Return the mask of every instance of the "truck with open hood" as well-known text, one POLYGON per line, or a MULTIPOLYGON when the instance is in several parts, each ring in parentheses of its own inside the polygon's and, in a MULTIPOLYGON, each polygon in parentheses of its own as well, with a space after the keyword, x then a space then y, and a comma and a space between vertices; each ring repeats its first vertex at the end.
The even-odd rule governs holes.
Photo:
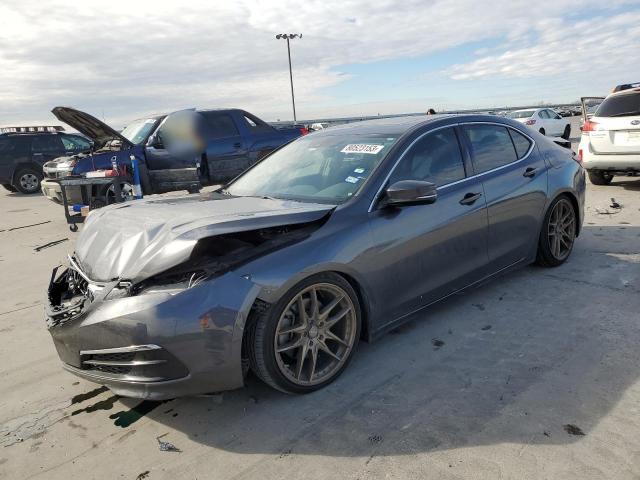
MULTIPOLYGON (((72 175, 82 175, 95 170, 110 170, 115 163, 125 179, 122 185, 123 196, 132 193, 131 156, 135 157, 139 163, 142 190, 144 194, 159 193, 178 190, 196 191, 203 185, 223 183, 235 177, 259 159, 306 132, 298 128, 275 128, 246 111, 238 109, 204 110, 189 109, 167 114, 144 117, 130 123, 123 130, 118 131, 88 113, 67 107, 55 107, 51 112, 60 120, 92 140, 92 147, 85 151, 57 158, 43 165, 44 179, 42 183, 42 191, 50 200, 61 202, 61 191, 56 179, 72 175)), ((79 201, 81 194, 72 192, 70 202, 79 201)), ((98 193, 109 203, 108 191, 98 193)))

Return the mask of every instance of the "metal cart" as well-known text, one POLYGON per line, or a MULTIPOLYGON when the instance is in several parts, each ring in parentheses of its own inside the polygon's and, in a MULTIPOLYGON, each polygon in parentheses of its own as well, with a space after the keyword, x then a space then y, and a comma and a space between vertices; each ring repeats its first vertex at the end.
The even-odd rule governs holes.
POLYGON ((80 212, 70 212, 74 205, 69 205, 67 193, 67 187, 79 187, 80 189, 83 206, 88 206, 90 210, 102 207, 106 205, 110 196, 105 194, 113 185, 113 198, 114 202, 119 203, 124 201, 121 191, 121 182, 124 181, 124 177, 96 177, 92 178, 78 177, 67 177, 53 180, 59 184, 61 188, 62 197, 65 214, 70 230, 75 233, 78 229, 77 224, 84 222, 86 217, 80 212))

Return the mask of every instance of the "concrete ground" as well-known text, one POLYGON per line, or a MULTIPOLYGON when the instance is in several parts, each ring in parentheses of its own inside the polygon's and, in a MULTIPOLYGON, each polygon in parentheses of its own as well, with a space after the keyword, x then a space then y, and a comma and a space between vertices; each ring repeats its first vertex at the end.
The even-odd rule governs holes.
POLYGON ((611 186, 595 187, 589 184, 584 229, 567 264, 553 270, 530 266, 439 304, 374 344, 361 344, 352 364, 338 381, 322 391, 302 397, 287 396, 269 389, 251 376, 244 389, 218 395, 156 403, 117 398, 107 390, 63 372, 43 320, 42 304, 51 269, 71 252, 76 235, 67 229, 60 207, 39 196, 26 196, 0 191, 0 467, 0 478, 87 479, 147 479, 414 478, 495 478, 622 479, 640 477, 640 203, 640 179, 616 178, 611 186), (34 248, 45 243, 67 238, 64 242, 36 253, 34 248), (161 451, 159 441, 172 443, 179 451, 161 451), (623 206, 621 210, 610 209, 611 196, 623 206))

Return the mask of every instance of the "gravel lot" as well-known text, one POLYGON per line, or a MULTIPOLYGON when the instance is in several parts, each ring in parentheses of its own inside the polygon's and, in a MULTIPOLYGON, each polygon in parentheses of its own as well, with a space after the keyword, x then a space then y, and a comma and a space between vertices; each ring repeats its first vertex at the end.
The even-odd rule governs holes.
POLYGON ((421 478, 529 478, 588 479, 640 477, 640 284, 640 179, 616 178, 610 187, 588 186, 587 218, 570 260, 556 270, 528 267, 446 301, 373 344, 361 344, 354 361, 339 380, 322 391, 299 398, 274 392, 251 377, 245 389, 217 395, 155 403, 117 398, 107 390, 63 372, 43 320, 42 304, 51 269, 72 250, 76 234, 69 232, 60 207, 41 197, 0 192, 0 478, 87 479, 234 478, 421 478), (36 246, 64 238, 69 240, 36 253, 36 246), (180 452, 160 451, 158 439, 173 444, 180 452), (609 208, 612 196, 624 207, 620 211, 609 208))

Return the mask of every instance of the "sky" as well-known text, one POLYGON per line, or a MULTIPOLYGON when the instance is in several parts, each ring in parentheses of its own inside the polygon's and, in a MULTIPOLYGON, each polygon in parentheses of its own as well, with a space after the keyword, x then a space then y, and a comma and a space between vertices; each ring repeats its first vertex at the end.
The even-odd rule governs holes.
POLYGON ((50 111, 59 104, 84 110, 118 128, 135 118, 187 108, 243 108, 268 121, 292 119, 286 41, 274 39, 276 33, 302 33, 302 38, 291 41, 294 83, 298 119, 421 112, 431 107, 441 110, 574 102, 582 96, 607 94, 616 84, 640 80, 640 0, 551 0, 445 0, 323 0, 283 1, 223 0, 168 2, 139 0, 63 1, 4 0, 0 5, 0 125, 57 124, 50 111))

